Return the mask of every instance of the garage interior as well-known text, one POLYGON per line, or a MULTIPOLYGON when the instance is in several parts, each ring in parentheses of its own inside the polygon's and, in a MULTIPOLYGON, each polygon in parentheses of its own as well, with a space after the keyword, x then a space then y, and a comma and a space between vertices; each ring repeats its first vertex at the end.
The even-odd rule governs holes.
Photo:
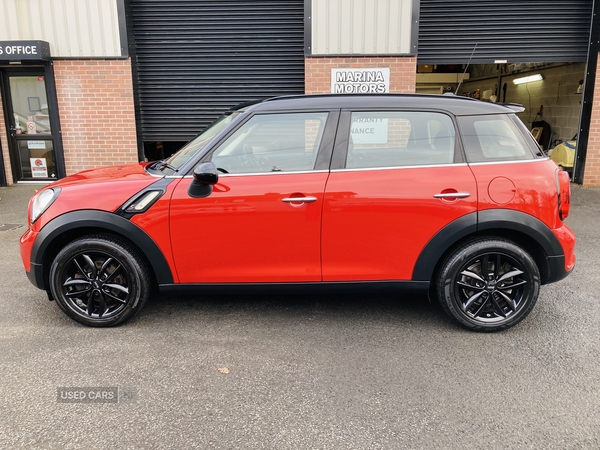
MULTIPOLYGON (((457 65, 442 65, 430 64, 418 66, 417 83, 416 91, 420 93, 441 94, 449 92, 486 101, 500 103, 515 103, 523 106, 525 111, 517 115, 530 130, 544 151, 550 155, 553 149, 566 141, 567 148, 574 147, 579 127, 585 70, 585 63, 502 63, 491 64, 457 65)), ((565 164, 565 169, 571 169, 573 162, 571 156, 565 164)), ((574 149, 569 153, 574 154, 574 149)))

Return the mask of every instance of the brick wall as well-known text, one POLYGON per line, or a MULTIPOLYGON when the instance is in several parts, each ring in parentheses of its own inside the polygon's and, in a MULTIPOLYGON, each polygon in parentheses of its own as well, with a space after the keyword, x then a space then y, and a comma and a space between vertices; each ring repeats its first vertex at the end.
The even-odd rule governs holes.
MULTIPOLYGON (((585 186, 589 186, 600 187, 600 71, 598 71, 596 77, 594 89, 594 94, 590 127, 583 184, 585 186)), ((599 65, 600 68, 600 60, 599 65)))
POLYGON ((328 56, 324 57, 305 57, 305 91, 307 94, 330 93, 331 87, 331 69, 338 68, 390 68, 390 92, 401 93, 414 93, 416 82, 416 57, 372 57, 368 56, 352 57, 335 57, 328 56))
POLYGON ((6 181, 8 185, 13 184, 12 170, 10 161, 9 152, 7 131, 6 124, 3 111, 4 111, 2 99, 0 95, 0 142, 2 149, 2 154, 3 162, 5 173, 6 181))
POLYGON ((106 165, 130 163, 138 161, 131 67, 129 60, 55 60, 54 66, 66 170, 67 175, 86 169, 106 165))

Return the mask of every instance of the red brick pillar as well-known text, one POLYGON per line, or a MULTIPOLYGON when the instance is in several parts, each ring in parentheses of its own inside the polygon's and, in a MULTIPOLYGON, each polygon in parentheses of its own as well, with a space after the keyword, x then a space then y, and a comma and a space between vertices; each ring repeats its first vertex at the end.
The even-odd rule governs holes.
MULTIPOLYGON (((596 76, 593 101, 589 135, 586 159, 583 183, 584 186, 592 187, 596 187, 600 186, 600 70, 598 70, 596 76)), ((599 56, 598 68, 600 69, 600 54, 599 56)))
POLYGON ((54 60, 54 67, 65 162, 67 175, 86 169, 100 166, 138 162, 138 159, 131 65, 128 59, 116 60, 54 60))

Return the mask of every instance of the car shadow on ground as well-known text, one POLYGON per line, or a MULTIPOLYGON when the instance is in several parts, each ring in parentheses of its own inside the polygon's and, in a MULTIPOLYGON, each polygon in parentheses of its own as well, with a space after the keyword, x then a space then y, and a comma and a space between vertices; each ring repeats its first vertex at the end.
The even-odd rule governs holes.
POLYGON ((236 295, 176 295, 154 294, 144 309, 132 321, 149 321, 162 323, 201 320, 221 319, 225 316, 233 318, 238 317, 244 320, 291 320, 295 321, 320 319, 326 321, 332 321, 353 319, 368 322, 386 321, 390 320, 423 325, 431 324, 452 326, 450 319, 446 316, 436 301, 431 302, 427 295, 391 294, 354 294, 312 295, 290 294, 236 295))

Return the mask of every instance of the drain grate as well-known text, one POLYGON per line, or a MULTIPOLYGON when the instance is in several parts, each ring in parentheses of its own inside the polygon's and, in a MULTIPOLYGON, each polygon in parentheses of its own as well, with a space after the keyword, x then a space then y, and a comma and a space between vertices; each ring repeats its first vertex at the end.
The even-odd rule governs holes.
POLYGON ((22 224, 0 224, 0 232, 3 231, 8 231, 13 230, 17 228, 22 227, 22 224))

